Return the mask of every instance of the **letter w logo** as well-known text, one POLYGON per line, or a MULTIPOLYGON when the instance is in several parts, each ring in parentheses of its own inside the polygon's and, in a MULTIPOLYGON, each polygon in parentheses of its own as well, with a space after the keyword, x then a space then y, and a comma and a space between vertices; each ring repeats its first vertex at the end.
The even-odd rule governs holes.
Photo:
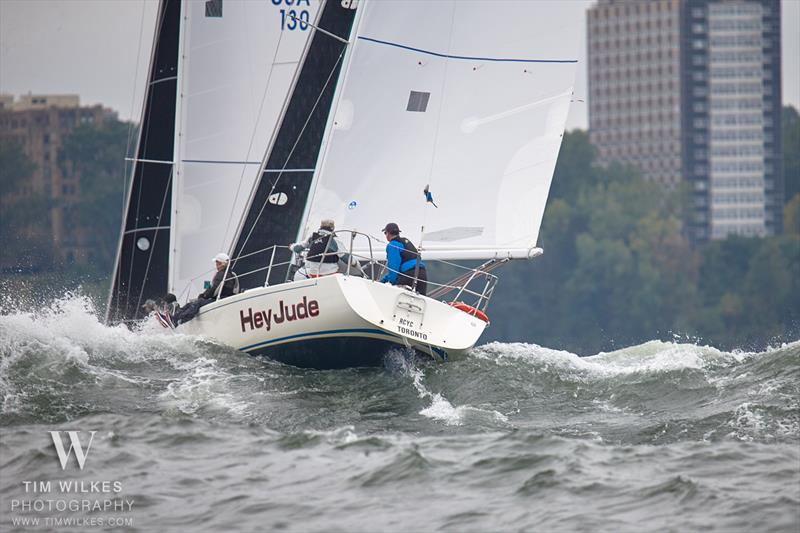
POLYGON ((55 447, 63 470, 65 469, 70 456, 74 449, 76 458, 81 471, 83 468, 96 431, 91 431, 89 440, 84 453, 79 437, 79 431, 66 431, 70 438, 70 447, 66 452, 61 438, 60 431, 50 431, 51 436, 55 447))

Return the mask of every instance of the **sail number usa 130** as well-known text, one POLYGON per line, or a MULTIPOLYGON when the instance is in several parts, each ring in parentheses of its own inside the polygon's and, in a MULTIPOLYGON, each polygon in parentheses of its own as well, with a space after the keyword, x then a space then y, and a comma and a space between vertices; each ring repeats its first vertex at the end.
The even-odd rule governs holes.
POLYGON ((309 28, 310 14, 307 8, 310 8, 310 0, 271 0, 273 5, 283 7, 279 10, 280 16, 280 26, 281 30, 295 31, 296 30, 305 31, 309 28))

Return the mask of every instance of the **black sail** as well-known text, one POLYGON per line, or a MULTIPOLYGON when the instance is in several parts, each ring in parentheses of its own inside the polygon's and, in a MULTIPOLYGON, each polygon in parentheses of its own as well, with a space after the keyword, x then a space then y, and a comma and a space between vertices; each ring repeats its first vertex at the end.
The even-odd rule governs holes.
MULTIPOLYGON (((347 44, 327 33, 332 34, 346 40, 350 35, 355 13, 349 2, 332 0, 325 3, 317 23, 320 30, 315 31, 267 159, 267 163, 252 197, 233 249, 233 269, 239 274, 242 289, 263 286, 267 273, 263 268, 269 263, 271 252, 255 253, 273 245, 287 245, 296 238, 305 208, 315 167, 338 81, 347 44), (249 275, 242 275, 259 269, 263 270, 249 275)), ((283 283, 287 274, 286 265, 271 270, 269 284, 283 283)), ((285 249, 279 249, 275 256, 275 264, 290 260, 291 253, 285 249)))
POLYGON ((142 305, 146 299, 161 297, 167 290, 169 256, 171 196, 175 125, 181 4, 180 0, 161 0, 157 22, 156 35, 146 93, 138 146, 127 203, 123 230, 112 282, 106 319, 113 323, 143 317, 142 305))

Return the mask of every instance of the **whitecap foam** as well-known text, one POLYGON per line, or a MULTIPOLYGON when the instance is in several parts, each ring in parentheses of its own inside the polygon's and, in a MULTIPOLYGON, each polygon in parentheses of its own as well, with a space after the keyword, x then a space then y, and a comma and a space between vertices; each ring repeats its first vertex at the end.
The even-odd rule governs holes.
MULTIPOLYGON (((25 405, 25 391, 32 381, 68 382, 66 386, 76 380, 100 382, 118 380, 131 384, 144 385, 163 380, 166 369, 160 369, 154 377, 142 375, 143 365, 149 367, 156 362, 163 362, 174 370, 194 372, 204 361, 197 356, 212 349, 202 338, 151 327, 146 320, 133 332, 123 325, 109 326, 102 322, 90 298, 77 292, 68 293, 36 311, 4 307, 3 311, 9 313, 0 316, 0 413, 19 412, 25 405)), ((235 411, 242 408, 233 399, 219 398, 215 401, 226 404, 226 409, 235 411)), ((191 401, 187 400, 182 406, 191 411, 191 401)), ((191 384, 184 383, 184 388, 191 389, 191 384)), ((197 374, 195 380, 202 381, 197 374)))
POLYGON ((245 413, 248 407, 248 403, 236 398, 230 391, 229 384, 232 376, 219 368, 216 360, 200 357, 191 361, 183 361, 175 366, 188 372, 184 377, 168 384, 166 390, 158 396, 167 406, 175 409, 183 414, 194 415, 202 411, 221 411, 229 414, 238 415, 245 413))
POLYGON ((468 416, 481 419, 488 419, 492 423, 508 423, 508 417, 497 411, 475 407, 468 405, 454 406, 443 394, 434 392, 428 389, 424 383, 424 374, 422 370, 414 365, 408 358, 395 356, 394 364, 399 364, 405 375, 409 376, 420 399, 430 399, 430 405, 420 410, 419 414, 425 417, 441 421, 447 425, 458 426, 463 425, 468 416))
POLYGON ((575 379, 581 379, 597 377, 610 377, 636 374, 659 373, 688 369, 706 370, 718 366, 728 366, 740 363, 756 355, 748 352, 724 352, 712 347, 689 344, 670 343, 654 340, 643 344, 609 352, 602 352, 593 356, 581 357, 568 351, 556 350, 542 347, 535 344, 492 342, 474 349, 471 354, 474 357, 493 361, 499 365, 513 364, 519 361, 531 364, 534 371, 541 370, 547 372, 554 371, 561 375, 575 379))
POLYGON ((441 394, 428 394, 431 398, 431 405, 423 409, 418 413, 424 416, 430 418, 443 421, 448 425, 461 425, 463 420, 464 411, 463 407, 456 408, 445 398, 441 394))
POLYGON ((727 436, 741 440, 748 441, 754 440, 754 437, 762 433, 766 426, 763 415, 748 402, 738 406, 734 412, 733 417, 727 424, 735 430, 727 436))

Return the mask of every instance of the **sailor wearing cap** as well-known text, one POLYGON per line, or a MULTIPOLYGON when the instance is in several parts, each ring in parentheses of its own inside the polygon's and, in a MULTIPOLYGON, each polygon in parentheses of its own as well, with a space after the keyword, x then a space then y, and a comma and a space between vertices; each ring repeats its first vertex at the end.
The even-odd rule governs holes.
POLYGON ((408 239, 399 236, 400 230, 396 223, 387 223, 382 230, 388 242, 386 249, 387 263, 387 272, 380 281, 413 288, 415 277, 416 281, 415 291, 425 296, 427 285, 427 277, 424 263, 417 249, 408 239))
POLYGON ((171 328, 190 320, 196 316, 201 307, 214 301, 218 298, 223 298, 239 293, 239 287, 238 276, 227 267, 230 261, 228 254, 220 252, 212 259, 216 268, 216 273, 210 286, 195 299, 189 302, 183 307, 176 306, 174 313, 165 313, 161 316, 171 328))
POLYGON ((229 255, 221 251, 211 260, 215 263, 216 273, 212 281, 211 286, 199 295, 198 299, 204 300, 220 298, 224 298, 238 293, 239 289, 238 276, 227 267, 230 261, 229 255))

